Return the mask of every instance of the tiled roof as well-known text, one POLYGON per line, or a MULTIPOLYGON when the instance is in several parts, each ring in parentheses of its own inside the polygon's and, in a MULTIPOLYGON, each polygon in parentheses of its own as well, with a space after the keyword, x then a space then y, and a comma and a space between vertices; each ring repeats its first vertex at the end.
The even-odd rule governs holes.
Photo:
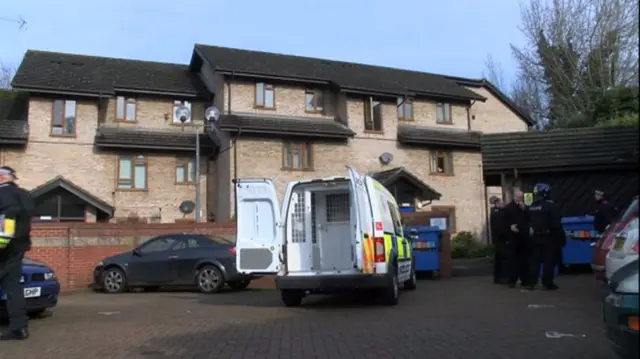
MULTIPOLYGON (((95 137, 95 146, 103 148, 123 148, 136 149, 159 150, 188 151, 195 151, 196 147, 196 141, 195 130, 191 128, 185 128, 185 132, 126 128, 102 126, 98 130, 95 137)), ((214 148, 217 146, 207 134, 200 134, 201 147, 206 148, 214 148)))
POLYGON ((495 97, 516 114, 529 126, 535 125, 535 121, 495 85, 486 79, 475 79, 458 77, 450 76, 446 76, 446 78, 454 81, 462 86, 477 87, 486 87, 495 97))
POLYGON ((379 182, 386 187, 393 185, 398 180, 403 179, 407 181, 421 192, 424 200, 438 200, 441 198, 441 194, 421 180, 419 178, 403 167, 395 168, 383 171, 371 173, 370 175, 379 182))
POLYGON ((30 50, 26 54, 12 81, 13 88, 28 90, 39 90, 51 92, 72 92, 80 94, 105 95, 110 95, 114 93, 114 89, 125 89, 135 91, 204 96, 210 96, 197 74, 190 72, 187 65, 122 59, 90 56, 30 50))
POLYGON ((27 107, 27 102, 25 97, 21 94, 5 90, 0 90, 0 144, 25 144, 28 136, 25 118, 27 107))
POLYGON ((302 117, 268 117, 248 115, 222 115, 220 121, 220 129, 227 131, 238 131, 243 134, 266 135, 278 135, 323 138, 327 139, 330 138, 345 139, 354 135, 355 133, 347 127, 333 119, 323 118, 319 119, 302 117))
POLYGON ((490 134, 482 136, 482 151, 484 172, 490 172, 511 171, 516 168, 519 172, 530 171, 542 171, 549 172, 564 171, 581 168, 585 169, 598 167, 605 168, 637 166, 638 162, 638 151, 640 139, 639 128, 635 126, 624 126, 622 127, 602 127, 534 132, 527 132, 496 134, 490 134))
POLYGON ((431 127, 420 126, 411 124, 398 124, 398 140, 402 143, 416 145, 426 145, 475 150, 479 150, 481 146, 480 137, 481 139, 481 133, 463 130, 453 130, 435 129, 431 127))
POLYGON ((385 93, 408 94, 414 93, 465 100, 485 100, 485 98, 440 75, 385 67, 306 57, 203 45, 196 44, 195 53, 200 55, 218 71, 233 71, 246 74, 274 76, 320 81, 324 81, 337 85, 343 89, 368 90, 385 93))

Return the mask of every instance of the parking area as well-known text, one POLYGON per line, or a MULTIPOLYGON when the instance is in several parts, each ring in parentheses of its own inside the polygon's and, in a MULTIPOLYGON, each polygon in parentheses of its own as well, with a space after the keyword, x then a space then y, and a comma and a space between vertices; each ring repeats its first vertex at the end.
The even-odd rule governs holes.
POLYGON ((301 308, 283 308, 276 290, 256 289, 212 295, 184 292, 136 293, 117 295, 78 293, 64 296, 52 316, 32 320, 32 338, 26 342, 0 343, 0 358, 173 358, 261 359, 346 358, 437 358, 582 359, 607 359, 613 357, 604 336, 597 284, 591 275, 564 276, 557 280, 562 290, 555 292, 528 292, 492 285, 489 277, 471 277, 437 281, 421 280, 417 292, 404 292, 398 307, 386 307, 353 295, 309 297, 301 308), (547 339, 548 331, 575 335, 547 339))

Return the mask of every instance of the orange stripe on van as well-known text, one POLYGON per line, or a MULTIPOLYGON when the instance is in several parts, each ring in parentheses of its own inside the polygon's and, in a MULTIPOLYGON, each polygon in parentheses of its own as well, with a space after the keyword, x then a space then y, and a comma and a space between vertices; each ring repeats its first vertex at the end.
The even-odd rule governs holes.
POLYGON ((364 239, 362 243, 363 245, 363 273, 373 273, 374 255, 373 251, 374 249, 373 244, 373 240, 369 239, 364 239))

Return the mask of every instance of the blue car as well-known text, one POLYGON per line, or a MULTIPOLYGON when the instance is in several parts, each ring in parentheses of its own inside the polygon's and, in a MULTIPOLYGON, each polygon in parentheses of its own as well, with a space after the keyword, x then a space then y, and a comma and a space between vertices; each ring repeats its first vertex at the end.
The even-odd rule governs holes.
MULTIPOLYGON (((27 311, 30 316, 36 316, 57 305, 58 298, 60 291, 60 285, 52 269, 41 263, 25 258, 22 263, 22 276, 21 281, 24 286, 24 295, 26 302, 27 311)), ((6 317, 6 295, 0 287, 0 317, 6 317)))

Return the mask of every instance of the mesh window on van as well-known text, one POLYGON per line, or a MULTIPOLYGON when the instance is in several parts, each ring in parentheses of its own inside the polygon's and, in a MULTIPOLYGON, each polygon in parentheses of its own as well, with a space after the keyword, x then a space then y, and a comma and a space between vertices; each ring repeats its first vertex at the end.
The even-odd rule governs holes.
POLYGON ((292 193, 291 203, 293 210, 291 218, 292 222, 292 243, 305 243, 305 208, 304 197, 297 193, 292 193))

